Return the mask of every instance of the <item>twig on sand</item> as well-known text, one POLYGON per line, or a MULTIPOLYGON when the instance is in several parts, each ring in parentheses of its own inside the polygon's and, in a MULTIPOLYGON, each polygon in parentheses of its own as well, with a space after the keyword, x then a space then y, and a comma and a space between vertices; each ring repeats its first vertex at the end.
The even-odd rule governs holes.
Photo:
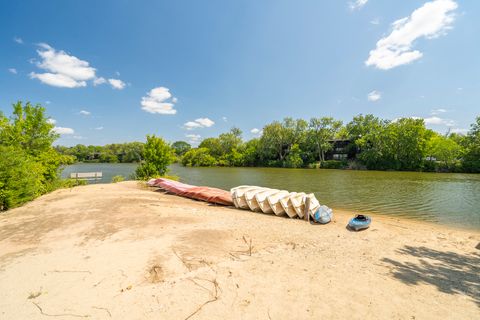
POLYGON ((249 242, 247 240, 244 235, 243 237, 243 241, 244 239, 245 244, 247 244, 249 248, 248 249, 249 256, 253 255, 252 254, 252 250, 253 248, 252 244, 252 240, 250 237, 249 242))
MULTIPOLYGON (((214 293, 212 298, 208 300, 198 307, 195 311, 185 318, 185 320, 187 320, 191 318, 196 314, 206 305, 213 302, 217 301, 219 297, 218 292, 219 287, 216 279, 212 280, 204 279, 200 279, 203 280, 208 281, 212 283, 214 286, 214 293)), ((212 293, 210 290, 209 291, 212 295, 212 293)))
POLYGON ((112 316, 110 312, 107 308, 102 307, 98 307, 94 306, 92 308, 106 311, 110 317, 112 316))
POLYGON ((89 315, 81 315, 69 313, 57 314, 53 314, 45 313, 41 307, 35 302, 32 301, 33 304, 38 308, 42 315, 46 316, 55 317, 71 316, 72 317, 87 318, 91 316, 89 315))
POLYGON ((185 261, 185 260, 178 255, 175 249, 172 248, 173 253, 176 255, 176 256, 189 271, 192 271, 188 264, 185 261))
POLYGON ((48 272, 57 273, 87 273, 91 274, 91 271, 85 270, 52 270, 54 271, 50 271, 48 272))

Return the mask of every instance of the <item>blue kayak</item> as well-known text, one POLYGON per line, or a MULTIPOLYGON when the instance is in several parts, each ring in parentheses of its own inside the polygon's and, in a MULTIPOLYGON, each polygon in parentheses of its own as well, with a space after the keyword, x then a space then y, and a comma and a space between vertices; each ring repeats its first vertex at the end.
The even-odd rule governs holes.
POLYGON ((371 218, 369 216, 361 215, 357 215, 357 216, 351 219, 348 224, 348 227, 353 230, 357 231, 361 230, 366 229, 370 226, 371 222, 371 218))

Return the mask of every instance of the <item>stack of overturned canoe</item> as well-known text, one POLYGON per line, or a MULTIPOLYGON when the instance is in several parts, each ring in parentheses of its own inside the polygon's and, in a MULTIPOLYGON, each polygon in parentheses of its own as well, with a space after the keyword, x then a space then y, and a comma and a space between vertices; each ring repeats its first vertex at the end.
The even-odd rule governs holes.
POLYGON ((229 192, 224 190, 219 189, 210 187, 188 185, 180 182, 168 179, 162 178, 157 179, 152 179, 146 183, 152 187, 157 187, 167 192, 175 194, 181 196, 197 200, 204 201, 217 204, 225 205, 229 206, 233 204, 231 196, 229 192))
POLYGON ((285 190, 272 189, 255 186, 240 186, 231 189, 231 194, 234 204, 237 208, 246 209, 259 212, 268 213, 272 213, 279 216, 286 215, 291 218, 305 218, 307 213, 313 222, 323 223, 327 223, 331 221, 333 213, 331 209, 326 206, 320 204, 313 194, 309 194, 293 192, 289 192, 285 190), (308 208, 305 207, 308 201, 308 208))

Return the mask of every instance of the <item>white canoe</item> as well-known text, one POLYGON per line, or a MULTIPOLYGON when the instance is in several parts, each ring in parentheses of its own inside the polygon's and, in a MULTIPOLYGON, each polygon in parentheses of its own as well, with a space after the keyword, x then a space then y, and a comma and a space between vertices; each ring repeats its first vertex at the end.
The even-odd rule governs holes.
POLYGON ((285 190, 282 190, 275 193, 268 196, 267 195, 267 200, 274 214, 278 216, 284 215, 286 214, 280 202, 281 199, 289 195, 291 193, 285 190))
POLYGON ((273 194, 278 193, 279 190, 275 189, 267 189, 267 190, 260 192, 256 194, 255 195, 256 200, 262 212, 267 213, 273 213, 273 210, 270 205, 268 201, 267 197, 273 194))
POLYGON ((298 193, 294 196, 290 197, 291 204, 295 211, 298 216, 299 217, 303 219, 305 214, 305 200, 306 194, 304 193, 298 193))
POLYGON ((240 187, 235 187, 230 190, 234 204, 237 208, 245 209, 249 209, 249 208, 246 201, 244 196, 245 192, 249 190, 258 187, 252 186, 238 186, 240 187))
POLYGON ((313 193, 306 195, 310 198, 310 202, 309 213, 310 217, 313 217, 316 211, 320 208, 320 204, 313 193))
POLYGON ((250 210, 255 211, 260 211, 260 207, 255 197, 256 194, 260 192, 264 191, 268 188, 258 187, 257 187, 247 190, 244 194, 245 200, 250 210))
MULTIPOLYGON (((285 212, 290 218, 294 218, 298 216, 294 207, 291 200, 292 197, 295 197, 299 195, 299 193, 293 192, 288 195, 280 200, 280 202, 285 212)), ((300 193, 303 194, 302 197, 304 194, 304 193, 300 193)))

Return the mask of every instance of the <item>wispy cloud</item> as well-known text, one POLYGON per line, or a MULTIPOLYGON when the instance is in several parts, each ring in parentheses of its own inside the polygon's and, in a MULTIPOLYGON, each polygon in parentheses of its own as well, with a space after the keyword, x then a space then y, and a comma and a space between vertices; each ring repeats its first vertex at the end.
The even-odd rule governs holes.
POLYGON ((257 128, 254 128, 250 130, 251 133, 255 135, 260 135, 262 134, 262 130, 261 130, 257 128))
POLYGON ((422 38, 432 39, 445 34, 447 30, 451 29, 454 18, 453 12, 458 6, 456 2, 452 0, 435 0, 426 3, 421 7, 417 9, 408 17, 403 18, 393 22, 391 33, 377 42, 375 50, 371 50, 368 58, 365 63, 368 66, 373 66, 379 69, 386 70, 402 65, 410 63, 421 58, 424 54, 417 50, 413 50, 415 40, 422 38))
POLYGON ((224 122, 228 122, 228 121, 227 117, 223 116, 222 119, 224 122))
POLYGON ((372 19, 370 22, 370 24, 375 25, 379 25, 380 23, 380 19, 378 18, 374 18, 376 19, 372 19))
POLYGON ((126 85, 122 80, 118 79, 108 79, 108 81, 113 88, 119 90, 120 90, 124 89, 126 85))
POLYGON ((196 144, 200 141, 201 136, 197 134, 186 134, 185 137, 187 138, 189 143, 196 144))
POLYGON ((171 115, 176 114, 177 110, 174 109, 174 103, 173 99, 169 102, 168 100, 172 98, 172 96, 168 88, 162 87, 158 87, 149 91, 146 96, 142 97, 141 104, 144 111, 151 113, 166 114, 171 115))
POLYGON ((57 133, 63 135, 73 135, 74 133, 74 129, 66 127, 54 127, 52 130, 57 133))
POLYGON ((374 90, 367 95, 367 99, 372 102, 375 102, 381 99, 382 97, 381 92, 374 90))
POLYGON ((99 78, 95 78, 93 81, 93 85, 95 86, 103 84, 107 82, 107 80, 106 79, 102 77, 97 77, 99 78))
POLYGON ((13 39, 16 43, 21 44, 25 43, 24 42, 22 38, 18 37, 14 37, 13 39))
POLYGON ((356 1, 350 1, 349 3, 349 7, 351 11, 355 10, 360 9, 367 4, 368 0, 354 0, 356 1))
POLYGON ((440 108, 436 109, 432 109, 431 111, 431 115, 440 115, 438 114, 446 113, 447 111, 447 110, 443 108, 440 108))
POLYGON ((431 116, 433 117, 424 118, 424 120, 425 124, 430 125, 442 125, 450 127, 455 125, 456 124, 455 121, 454 121, 450 119, 444 119, 437 116, 431 116))
POLYGON ((93 129, 98 130, 99 130, 99 131, 104 129, 104 127, 102 126, 100 126, 93 129))
POLYGON ((211 127, 212 126, 216 123, 208 118, 198 118, 197 120, 185 122, 183 127, 187 130, 193 130, 199 128, 211 127))
POLYGON ((87 116, 91 115, 91 112, 84 110, 82 110, 78 113, 81 115, 87 116))
POLYGON ((17 70, 14 68, 9 68, 8 71, 13 74, 17 74, 17 70))
POLYGON ((453 128, 450 131, 451 133, 455 133, 465 135, 469 132, 469 129, 461 128, 453 128))

